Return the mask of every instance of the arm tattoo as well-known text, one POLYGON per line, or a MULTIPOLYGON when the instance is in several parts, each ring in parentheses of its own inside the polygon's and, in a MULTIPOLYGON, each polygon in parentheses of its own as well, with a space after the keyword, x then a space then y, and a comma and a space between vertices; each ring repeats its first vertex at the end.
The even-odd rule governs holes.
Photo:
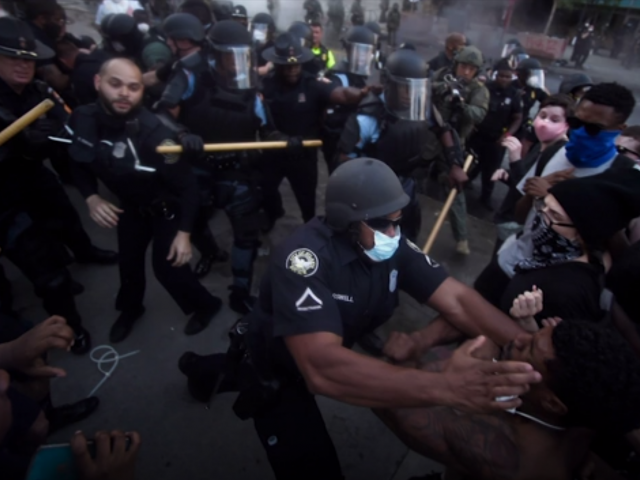
POLYGON ((501 414, 493 415, 468 414, 457 412, 447 407, 436 407, 432 408, 385 410, 374 411, 393 432, 412 450, 480 480, 510 480, 517 475, 519 467, 519 454, 513 431, 501 414))

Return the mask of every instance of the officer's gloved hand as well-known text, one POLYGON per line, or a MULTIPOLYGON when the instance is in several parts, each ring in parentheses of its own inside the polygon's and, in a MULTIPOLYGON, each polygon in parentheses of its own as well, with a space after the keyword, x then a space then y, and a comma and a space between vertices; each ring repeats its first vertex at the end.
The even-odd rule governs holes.
POLYGON ((183 148, 185 154, 198 157, 202 155, 204 150, 204 142, 200 136, 188 133, 184 133, 184 134, 180 136, 180 142, 183 148))
POLYGON ((57 133, 60 131, 60 123, 59 121, 46 118, 40 118, 34 122, 28 127, 23 130, 24 135, 29 144, 38 146, 48 143, 49 141, 48 137, 57 133))
POLYGON ((298 136, 289 137, 287 144, 287 150, 291 156, 299 157, 303 155, 304 151, 303 141, 302 137, 298 136))

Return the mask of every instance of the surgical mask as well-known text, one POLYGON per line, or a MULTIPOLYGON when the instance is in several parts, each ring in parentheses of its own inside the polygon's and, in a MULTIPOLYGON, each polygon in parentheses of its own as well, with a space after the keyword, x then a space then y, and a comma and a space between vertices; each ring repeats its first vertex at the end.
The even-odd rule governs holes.
POLYGON ((566 133, 568 128, 566 122, 554 122, 547 118, 543 119, 537 116, 533 123, 534 130, 539 141, 544 143, 554 141, 566 133))
POLYGON ((120 42, 116 41, 112 41, 111 44, 112 48, 118 53, 122 53, 126 51, 126 47, 120 42))
POLYGON ((150 30, 150 28, 149 24, 145 23, 141 23, 137 25, 138 30, 142 33, 145 34, 150 30))
POLYGON ((398 249, 401 236, 400 227, 396 227, 396 234, 394 237, 390 237, 379 231, 371 229, 374 233, 374 247, 369 250, 364 249, 364 252, 369 258, 375 262, 383 262, 392 258, 398 249))
POLYGON ((595 137, 586 132, 584 126, 570 131, 569 141, 565 146, 567 158, 571 164, 578 168, 593 168, 598 167, 613 159, 617 153, 615 144, 615 140, 621 132, 619 130, 611 131, 602 130, 595 137))

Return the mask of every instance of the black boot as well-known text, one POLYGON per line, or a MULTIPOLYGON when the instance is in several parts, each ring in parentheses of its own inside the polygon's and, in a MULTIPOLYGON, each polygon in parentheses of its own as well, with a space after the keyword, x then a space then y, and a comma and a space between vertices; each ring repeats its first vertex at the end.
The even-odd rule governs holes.
POLYGON ((252 311, 257 300, 256 297, 251 296, 248 290, 238 286, 233 285, 228 288, 232 291, 229 296, 229 307, 235 312, 244 315, 252 311))
POLYGON ((127 338, 131 331, 136 320, 138 320, 145 312, 145 307, 140 307, 137 309, 122 312, 110 330, 110 343, 118 343, 127 338))
POLYGON ((70 348, 71 352, 77 355, 83 355, 90 351, 92 346, 91 337, 88 331, 83 327, 82 326, 74 328, 75 334, 74 344, 70 348))
POLYGON ((219 250, 216 254, 203 256, 201 258, 195 267, 194 272, 197 278, 199 279, 203 278, 208 275, 212 267, 216 263, 226 263, 229 259, 229 254, 223 250, 219 250))
POLYGON ((213 297, 212 305, 205 309, 197 311, 192 315, 184 329, 184 333, 187 335, 196 335, 206 329, 210 322, 219 312, 223 303, 218 297, 213 297))
POLYGON ((75 259, 78 264, 83 264, 112 265, 118 263, 118 253, 114 251, 107 250, 101 249, 95 246, 91 246, 91 249, 87 252, 81 255, 75 255, 75 259))
POLYGON ((73 423, 83 420, 93 413, 98 407, 100 402, 97 397, 90 397, 72 404, 46 409, 45 414, 49 422, 49 435, 73 423))

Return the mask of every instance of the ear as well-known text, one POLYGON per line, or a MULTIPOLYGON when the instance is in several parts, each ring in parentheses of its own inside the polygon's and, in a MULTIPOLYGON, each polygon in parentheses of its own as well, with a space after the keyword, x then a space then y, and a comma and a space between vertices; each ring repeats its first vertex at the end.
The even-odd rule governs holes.
POLYGON ((568 410, 564 403, 554 394, 548 390, 542 399, 541 403, 545 411, 553 414, 559 416, 563 416, 567 414, 568 410))
POLYGON ((97 92, 98 90, 99 92, 100 82, 101 84, 101 79, 99 75, 97 73, 94 77, 94 86, 97 92))

